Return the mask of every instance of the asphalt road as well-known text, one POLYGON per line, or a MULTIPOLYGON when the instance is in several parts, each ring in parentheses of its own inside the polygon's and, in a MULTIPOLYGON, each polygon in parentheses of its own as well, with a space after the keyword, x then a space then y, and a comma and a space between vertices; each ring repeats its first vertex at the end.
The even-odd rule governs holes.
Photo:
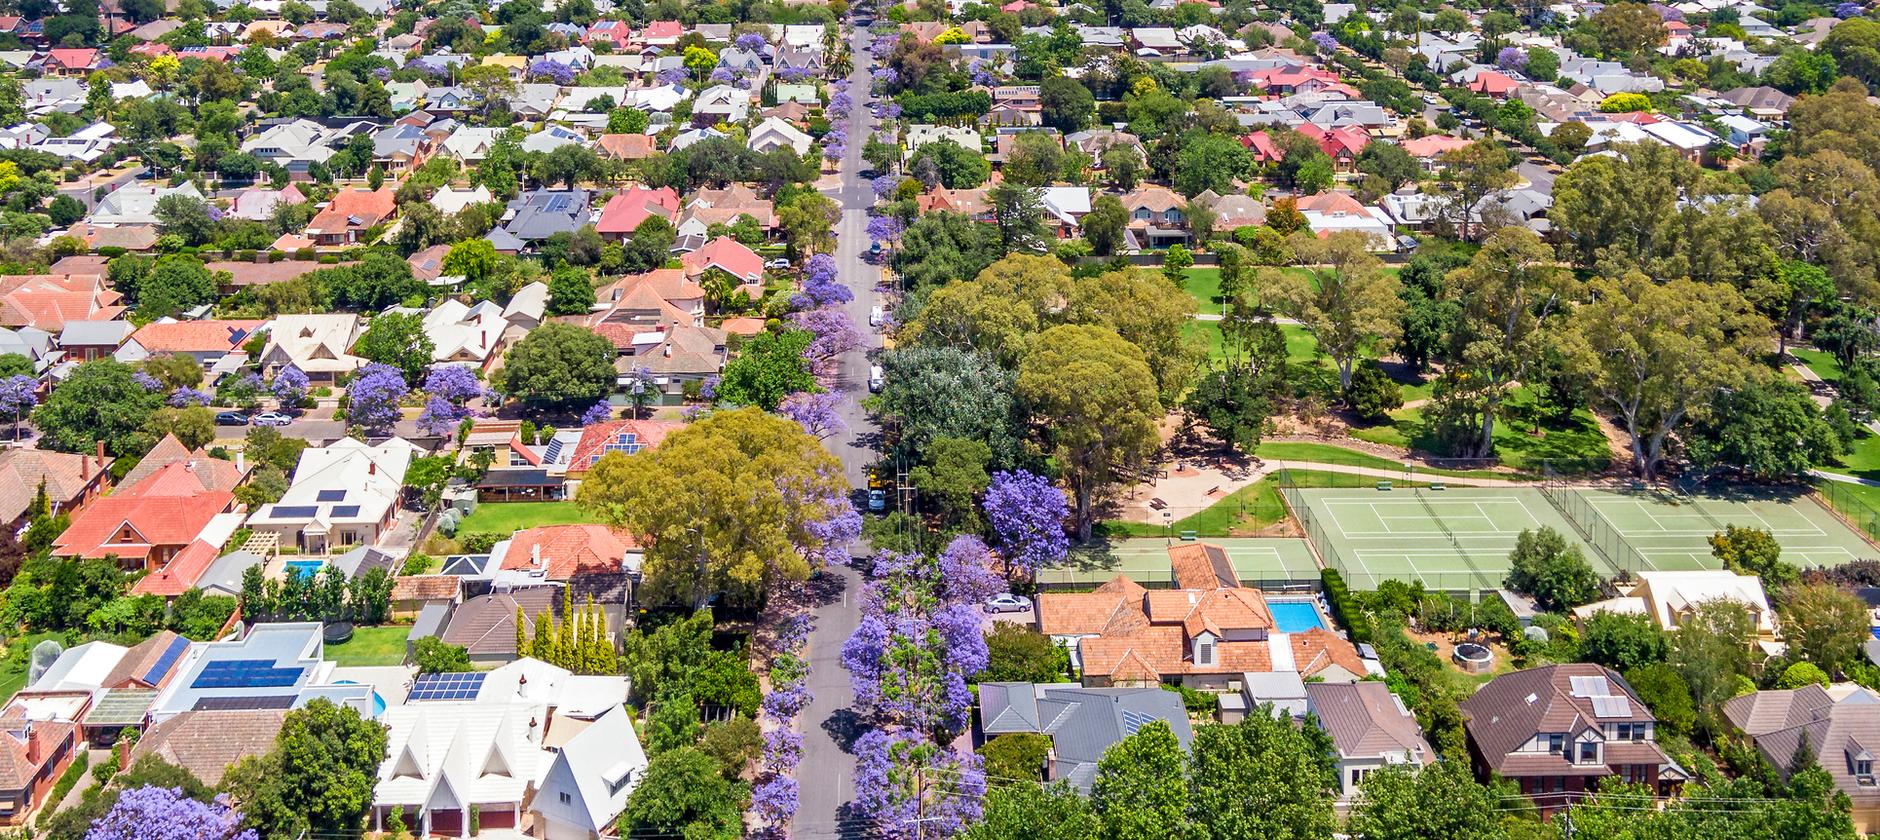
MULTIPOLYGON (((804 737, 803 757, 798 771, 799 805, 790 833, 799 840, 861 835, 866 827, 843 817, 844 806, 853 796, 854 759, 846 750, 858 733, 856 716, 849 710, 853 697, 846 671, 840 663, 840 647, 858 624, 860 575, 854 568, 828 568, 810 643, 810 668, 806 682, 813 697, 799 720, 804 737)), ((855 102, 839 187, 833 194, 843 210, 836 228, 839 275, 855 296, 847 311, 866 336, 867 349, 842 356, 834 389, 842 395, 841 415, 849 429, 826 444, 841 459, 847 479, 859 491, 866 487, 866 469, 874 459, 872 441, 876 429, 860 403, 868 396, 869 352, 880 347, 880 335, 867 327, 870 310, 876 304, 880 270, 862 259, 870 244, 864 228, 873 196, 868 182, 859 175, 864 166, 859 153, 874 124, 867 93, 873 61, 866 48, 870 34, 864 29, 852 33, 854 63, 850 90, 855 102)))

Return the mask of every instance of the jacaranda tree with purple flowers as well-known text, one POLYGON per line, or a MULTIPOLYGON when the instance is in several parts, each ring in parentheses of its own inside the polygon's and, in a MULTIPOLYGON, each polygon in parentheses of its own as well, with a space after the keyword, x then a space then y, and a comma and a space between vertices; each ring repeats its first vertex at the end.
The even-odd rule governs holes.
POLYGON ((178 388, 172 392, 167 401, 171 407, 180 408, 209 405, 212 401, 211 395, 192 387, 185 386, 178 388))
POLYGON ((810 256, 805 262, 801 292, 791 297, 791 304, 794 308, 805 309, 843 304, 853 300, 853 292, 839 281, 837 263, 831 255, 818 253, 810 256))
POLYGON ((1063 525, 1069 514, 1068 503, 1063 492, 1044 477, 1021 470, 995 472, 983 498, 983 507, 1008 578, 1017 570, 1030 577, 1040 568, 1060 563, 1068 553, 1069 541, 1063 525))
POLYGON ((592 425, 604 422, 612 417, 612 406, 604 401, 596 403, 585 411, 580 418, 580 422, 584 426, 592 425))
POLYGON ((838 411, 841 401, 840 395, 826 391, 817 393, 797 392, 786 397, 778 406, 778 413, 799 423, 805 431, 823 441, 842 433, 847 428, 838 411))
POLYGON ((978 602, 965 599, 979 590, 974 585, 950 586, 938 560, 918 555, 883 552, 875 560, 874 571, 863 592, 864 614, 858 628, 844 644, 841 658, 850 672, 858 707, 873 712, 884 725, 902 726, 926 734, 943 744, 962 731, 969 719, 972 700, 966 684, 985 664, 987 654, 977 615, 966 615, 978 602))
POLYGON ((572 68, 559 62, 547 59, 539 59, 529 64, 528 75, 534 79, 550 81, 559 85, 569 85, 573 83, 576 74, 572 68))
POLYGON ((980 816, 986 781, 979 756, 940 745, 908 730, 876 730, 863 734, 853 746, 857 758, 854 805, 858 813, 874 822, 872 836, 898 840, 952 837, 980 816))
POLYGON ((20 423, 38 405, 37 382, 34 377, 22 373, 0 379, 0 414, 9 418, 13 424, 13 438, 18 440, 20 433, 20 423))
POLYGON ((85 840, 256 840, 257 834, 253 829, 240 829, 242 817, 219 796, 215 802, 207 803, 185 796, 180 788, 145 786, 122 791, 109 811, 95 821, 85 835, 85 840))
POLYGON ((862 336, 845 310, 832 306, 825 306, 793 313, 790 317, 795 326, 810 333, 812 338, 803 355, 810 362, 812 372, 825 381, 835 373, 835 362, 842 353, 860 349, 864 346, 862 336))
POLYGON ((372 432, 390 431, 400 418, 399 404, 409 391, 401 371, 389 365, 375 362, 366 365, 348 388, 348 400, 347 417, 352 424, 372 432))
POLYGON ((447 434, 473 413, 465 403, 484 394, 484 388, 469 368, 456 365, 436 365, 429 370, 422 388, 428 396, 425 407, 417 421, 420 429, 429 434, 447 434))
POLYGON ((296 410, 303 406, 307 398, 309 383, 308 377, 295 366, 290 364, 279 371, 270 386, 270 391, 283 410, 296 410))

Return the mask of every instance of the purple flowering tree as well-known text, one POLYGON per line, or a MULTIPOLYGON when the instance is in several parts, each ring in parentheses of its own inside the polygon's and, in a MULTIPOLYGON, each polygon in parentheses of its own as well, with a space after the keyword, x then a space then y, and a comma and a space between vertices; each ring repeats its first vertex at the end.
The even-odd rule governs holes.
POLYGON ((734 44, 737 48, 748 52, 759 53, 763 52, 768 45, 763 36, 755 33, 748 32, 735 39, 734 44))
POLYGON ((822 441, 840 434, 847 428, 838 411, 841 399, 838 394, 826 391, 821 393, 798 392, 785 397, 778 406, 778 413, 795 421, 808 433, 822 441))
POLYGON ((84 840, 257 840, 254 829, 240 829, 241 815, 230 807, 224 797, 218 796, 215 801, 207 803, 185 796, 180 789, 146 786, 123 791, 112 808, 93 822, 84 840))
POLYGON ((797 784, 792 775, 801 760, 803 737, 794 731, 795 719, 811 699, 805 683, 809 665, 802 655, 813 625, 808 615, 798 614, 784 621, 779 628, 770 662, 769 673, 771 689, 761 704, 762 723, 766 728, 757 784, 753 788, 751 811, 764 824, 755 836, 781 839, 797 808, 797 784))
POLYGON ((781 81, 786 82, 800 82, 810 77, 808 72, 798 67, 790 66, 779 69, 776 73, 776 77, 781 81))
POLYGON ((1510 46, 1501 48, 1497 55, 1495 61, 1496 66, 1502 69, 1517 72, 1525 72, 1528 61, 1527 52, 1517 47, 1510 46))
POLYGON ((681 67, 670 67, 660 71, 655 78, 662 86, 682 86, 684 82, 688 80, 689 76, 686 70, 681 67))
POLYGON ((283 410, 297 410, 305 403, 308 393, 309 381, 307 376, 295 366, 289 365, 277 373, 269 389, 283 410))
MULTIPOLYGON (((1004 583, 991 569, 992 551, 980 538, 970 535, 959 535, 949 542, 938 558, 939 584, 943 596, 957 604, 975 607, 991 596, 1004 590, 1004 583)), ((968 669, 970 673, 979 669, 968 669)))
POLYGON ((902 177, 892 174, 883 174, 871 180, 871 189, 877 200, 885 200, 893 196, 899 185, 902 177))
POLYGON ((178 388, 172 392, 167 401, 169 406, 177 408, 183 408, 209 405, 212 401, 211 395, 191 387, 186 386, 178 388))
POLYGON ((863 591, 863 618, 840 652, 856 694, 856 708, 872 712, 881 727, 901 727, 932 737, 935 743, 949 743, 968 723, 973 702, 966 683, 985 666, 988 658, 976 601, 967 599, 989 588, 967 581, 949 581, 949 570, 960 576, 957 555, 951 565, 929 557, 882 552, 875 560, 873 574, 863 591))
POLYGON ((735 75, 729 68, 720 66, 712 70, 708 77, 709 80, 716 83, 729 83, 735 80, 735 75))
POLYGON ((1846 2, 1842 2, 1834 8, 1834 15, 1838 18, 1845 19, 1859 16, 1864 14, 1864 8, 1860 3, 1846 2))
POLYGON ((842 304, 853 300, 853 292, 839 282, 837 264, 832 256, 825 254, 813 254, 805 263, 801 291, 791 297, 791 306, 798 309, 809 309, 842 304))
POLYGON ((792 313, 790 317, 794 325, 811 333, 812 339, 804 354, 818 378, 826 379, 834 375, 837 358, 843 353, 863 348, 863 337, 844 310, 833 306, 824 306, 813 309, 792 313))
POLYGON ((450 433, 465 419, 473 415, 466 402, 484 395, 484 388, 469 368, 455 365, 438 365, 429 369, 422 388, 428 397, 426 404, 417 421, 419 428, 429 434, 442 435, 450 433))
POLYGON ((558 85, 569 85, 573 83, 576 74, 572 68, 559 62, 547 59, 538 59, 530 64, 528 68, 528 76, 533 79, 550 81, 558 85))
POLYGON ((11 418, 13 425, 13 439, 17 440, 20 436, 20 422, 38 405, 37 383, 34 377, 23 374, 0 379, 0 412, 11 418))
POLYGON ((374 362, 364 367, 348 389, 348 418, 351 423, 373 432, 386 432, 393 428, 400 417, 399 404, 409 391, 401 371, 389 365, 374 362))
POLYGON ((853 746, 857 759, 854 804, 859 813, 874 822, 875 836, 894 840, 953 837, 980 817, 986 782, 980 757, 942 746, 906 730, 873 730, 861 736, 853 746))
POLYGON ((1310 40, 1320 52, 1329 54, 1335 52, 1337 47, 1337 43, 1334 37, 1328 33, 1321 32, 1311 34, 1310 40))
POLYGON ((890 244, 897 242, 904 230, 904 226, 898 218, 891 215, 872 216, 864 230, 872 240, 890 244))
POLYGON ((1056 564, 1065 558, 1069 544, 1063 525, 1070 512, 1064 493, 1044 477, 1020 470, 995 472, 983 498, 983 506, 1008 578, 1017 570, 1030 577, 1038 568, 1056 564))
POLYGON ((607 401, 600 401, 587 409, 580 417, 580 421, 583 426, 592 425, 608 421, 612 416, 612 407, 607 401))
POLYGON ((990 71, 988 62, 982 59, 974 59, 969 66, 969 74, 972 85, 991 86, 996 84, 997 79, 990 71))
POLYGON ((141 387, 148 391, 156 392, 162 390, 162 383, 153 376, 142 370, 132 372, 132 379, 141 387))

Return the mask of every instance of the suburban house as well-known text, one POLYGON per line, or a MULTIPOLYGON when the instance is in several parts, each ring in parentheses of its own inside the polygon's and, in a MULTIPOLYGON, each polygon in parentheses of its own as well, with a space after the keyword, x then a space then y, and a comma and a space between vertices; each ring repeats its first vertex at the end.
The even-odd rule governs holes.
POLYGON ((1880 777, 1875 774, 1875 745, 1880 743, 1880 697, 1861 687, 1843 695, 1839 687, 1833 693, 1816 684, 1793 690, 1765 690, 1732 698, 1724 703, 1723 714, 1738 731, 1751 740, 1760 753, 1785 778, 1796 769, 1801 748, 1810 752, 1808 758, 1832 776, 1836 788, 1852 799, 1852 815, 1855 831, 1866 834, 1880 827, 1880 777))
POLYGON ((769 117, 752 129, 749 137, 748 146, 752 151, 763 153, 778 149, 787 149, 797 155, 807 154, 812 143, 812 137, 783 119, 776 117, 769 117))
POLYGON ((204 197, 192 182, 186 182, 174 187, 157 184, 147 185, 135 182, 121 186, 100 199, 87 220, 96 225, 156 225, 155 208, 160 199, 173 194, 204 201, 204 197))
POLYGON ((258 534, 275 533, 281 545, 290 545, 307 554, 324 555, 348 547, 374 544, 392 524, 399 508, 406 469, 419 450, 405 439, 394 437, 375 447, 353 438, 343 438, 327 447, 309 447, 301 453, 291 484, 278 503, 261 506, 247 521, 247 527, 258 534))
POLYGON ((271 377, 290 364, 306 375, 311 383, 327 386, 365 365, 365 360, 349 353, 362 329, 360 318, 349 313, 278 315, 267 327, 267 342, 260 360, 264 373, 271 377))
POLYGON ((720 236, 701 247, 682 256, 681 261, 687 277, 696 280, 708 270, 714 268, 724 271, 746 286, 761 284, 764 270, 762 258, 749 247, 728 236, 720 236))
POLYGON ((1311 683, 1304 686, 1308 710, 1331 737, 1336 756, 1341 806, 1349 803, 1365 777, 1376 770, 1395 765, 1427 766, 1437 759, 1436 753, 1424 738, 1414 715, 1383 681, 1360 681, 1349 683, 1311 683))
POLYGON ((577 482, 604 455, 613 452, 632 455, 645 449, 658 446, 669 434, 684 427, 685 423, 631 419, 618 419, 584 427, 578 442, 568 457, 567 473, 571 482, 577 482))
POLYGON ((323 659, 322 625, 318 622, 254 623, 238 638, 191 644, 182 657, 175 676, 162 689, 149 709, 149 720, 154 725, 186 712, 219 709, 296 709, 319 697, 368 715, 373 714, 373 687, 364 684, 336 681, 332 675, 337 663, 323 659))
POLYGON ((619 676, 580 676, 537 659, 525 658, 490 671, 418 675, 403 703, 388 708, 381 719, 388 727, 388 747, 373 793, 370 824, 380 830, 393 809, 402 807, 405 821, 417 836, 472 837, 472 811, 477 829, 486 834, 519 828, 525 810, 538 813, 545 804, 558 832, 537 837, 597 837, 611 825, 590 825, 643 776, 646 764, 631 728, 619 726, 629 683, 619 676), (604 761, 594 778, 558 781, 553 789, 536 787, 554 775, 558 752, 572 748, 581 765, 563 770, 588 770, 588 763, 604 761), (540 802, 547 791, 553 803, 540 802))
POLYGON ((1145 184, 1120 197, 1128 216, 1127 230, 1136 236, 1141 246, 1152 246, 1186 242, 1189 237, 1184 209, 1186 202, 1176 193, 1164 187, 1145 184))
POLYGON ((1774 612, 1768 601, 1759 576, 1739 574, 1728 570, 1692 570, 1688 571, 1642 571, 1637 573, 1638 582, 1620 596, 1573 608, 1575 616, 1582 620, 1598 612, 1649 615, 1666 632, 1673 631, 1692 616, 1699 606, 1709 601, 1729 601, 1739 604, 1751 614, 1759 640, 1774 643, 1777 631, 1774 612))
POLYGON ((113 357, 136 329, 136 325, 124 320, 80 320, 66 321, 58 332, 57 344, 64 352, 64 361, 77 363, 113 357))
POLYGON ((51 512, 75 512, 109 488, 108 468, 114 459, 104 456, 102 440, 95 455, 52 452, 48 450, 11 448, 0 449, 0 522, 22 525, 40 488, 44 487, 51 512))
POLYGON ((316 214, 303 233, 317 246, 336 247, 364 242, 367 231, 392 219, 396 214, 395 190, 388 185, 375 191, 354 189, 337 192, 328 205, 316 214))
POLYGON ((150 573, 163 567, 191 544, 201 539, 218 549, 242 523, 241 507, 231 491, 242 474, 232 463, 205 457, 174 461, 90 504, 73 517, 70 525, 54 542, 52 549, 54 555, 90 559, 113 557, 128 568, 150 573))
POLYGON ((87 695, 110 689, 161 689, 175 672, 175 664, 191 641, 165 629, 130 648, 103 641, 92 641, 67 649, 35 680, 20 692, 21 696, 77 693, 87 695))
POLYGON ((590 194, 586 189, 563 190, 537 189, 509 202, 502 230, 523 243, 538 242, 560 232, 572 233, 588 223, 590 194))
MULTIPOLYGON (((521 652, 517 650, 515 620, 519 610, 528 629, 532 627, 536 616, 545 612, 553 616, 561 615, 563 600, 562 587, 544 583, 540 585, 497 591, 464 599, 450 614, 449 620, 437 635, 445 643, 464 647, 472 663, 479 666, 492 666, 514 661, 521 652)), ((482 571, 485 576, 489 571, 486 565, 482 571)))
POLYGON ((131 750, 125 766, 132 766, 147 755, 189 771, 206 785, 218 785, 229 767, 246 757, 262 755, 272 748, 285 720, 287 709, 266 708, 262 709, 215 709, 182 712, 147 728, 131 750))
POLYGON ((529 807, 536 820, 537 835, 545 840, 585 840, 606 835, 626 808, 627 798, 642 780, 648 760, 633 729, 630 713, 616 705, 594 719, 554 751, 529 807))
POLYGON ((229 354, 240 352, 242 345, 267 322, 260 320, 208 320, 182 321, 169 320, 150 323, 136 329, 114 355, 119 362, 134 363, 154 356, 167 355, 185 355, 194 358, 207 370, 213 368, 229 354))
POLYGON ((120 318, 125 311, 121 295, 107 286, 101 273, 20 275, 0 276, 0 327, 14 328, 33 327, 55 334, 61 333, 69 322, 90 321, 106 321, 120 318))
POLYGON ((1044 770, 1047 781, 1064 781, 1088 794, 1096 777, 1098 762, 1109 747, 1135 733, 1143 726, 1158 720, 1167 724, 1185 750, 1194 736, 1179 694, 1158 688, 1094 688, 1073 684, 1038 684, 1026 682, 988 682, 979 685, 979 712, 981 729, 988 739, 1007 734, 1025 733, 1050 735, 1052 742, 1044 770))
POLYGON ((1514 781, 1543 813, 1562 809, 1610 775, 1663 792, 1685 780, 1685 771, 1669 759, 1655 741, 1655 717, 1617 672, 1594 663, 1572 663, 1518 671, 1498 676, 1460 703, 1471 756, 1479 778, 1494 775, 1514 781))
POLYGON ((72 760, 78 741, 78 727, 75 723, 58 721, 33 721, 21 713, 9 709, 8 715, 0 716, 0 825, 21 825, 72 760))
POLYGON ((1280 632, 1262 591, 1240 585, 1224 549, 1199 542, 1170 548, 1175 589, 1149 590, 1121 574, 1089 593, 1048 593, 1038 596, 1040 630, 1067 647, 1087 686, 1180 684, 1195 689, 1239 691, 1241 673, 1288 671, 1330 682, 1352 682, 1371 672, 1352 645, 1319 624, 1302 632, 1280 632))
POLYGON ((634 185, 612 196, 603 207, 595 230, 610 241, 620 241, 628 239, 648 217, 658 216, 671 223, 681 209, 680 195, 671 187, 650 188, 634 185))

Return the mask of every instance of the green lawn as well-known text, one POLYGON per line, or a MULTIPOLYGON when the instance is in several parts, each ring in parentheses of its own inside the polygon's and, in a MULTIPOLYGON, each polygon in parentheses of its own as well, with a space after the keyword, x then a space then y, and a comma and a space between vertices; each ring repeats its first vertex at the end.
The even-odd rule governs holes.
POLYGON ((388 625, 372 627, 356 627, 352 638, 342 644, 324 646, 324 658, 341 666, 393 666, 403 664, 406 656, 405 642, 412 628, 407 625, 388 625))
POLYGON ((536 526, 567 524, 587 524, 600 522, 593 514, 571 502, 513 502, 480 504, 459 526, 458 533, 496 532, 508 533, 536 526))
MULTIPOLYGON (((1267 442, 1260 445, 1254 454, 1263 459, 1322 463, 1400 471, 1407 469, 1405 463, 1358 450, 1333 445, 1308 442, 1267 442)), ((1431 468, 1418 465, 1414 471, 1421 474, 1457 477, 1500 478, 1517 478, 1508 474, 1491 470, 1452 470, 1431 468)))
POLYGON ((6 648, 4 660, 0 660, 0 703, 9 700, 26 685, 32 648, 42 641, 49 639, 63 640, 63 634, 55 633, 42 633, 21 637, 6 648))
MULTIPOLYGON (((1541 427, 1538 434, 1529 409, 1532 400, 1525 391, 1517 391, 1498 420, 1495 431, 1496 453, 1502 465, 1523 471, 1540 471, 1544 462, 1555 462, 1560 471, 1598 468, 1611 459, 1607 443, 1590 411, 1580 408, 1563 424, 1541 427)), ((1422 408, 1406 408, 1391 413, 1391 423, 1351 430, 1352 438, 1419 451, 1440 451, 1434 432, 1424 420, 1422 408)))
POLYGON ((1191 268, 1187 271, 1183 285, 1184 289, 1195 298, 1198 312, 1202 313, 1217 314, 1221 313, 1223 304, 1220 288, 1220 270, 1216 268, 1191 268))
POLYGON ((1880 437, 1863 430, 1861 436, 1852 443, 1850 451, 1838 459, 1839 472, 1867 478, 1880 478, 1880 437))
POLYGON ((1795 346, 1791 346, 1789 352, 1817 375, 1829 382, 1837 382, 1842 374, 1839 362, 1832 354, 1823 351, 1795 346))

